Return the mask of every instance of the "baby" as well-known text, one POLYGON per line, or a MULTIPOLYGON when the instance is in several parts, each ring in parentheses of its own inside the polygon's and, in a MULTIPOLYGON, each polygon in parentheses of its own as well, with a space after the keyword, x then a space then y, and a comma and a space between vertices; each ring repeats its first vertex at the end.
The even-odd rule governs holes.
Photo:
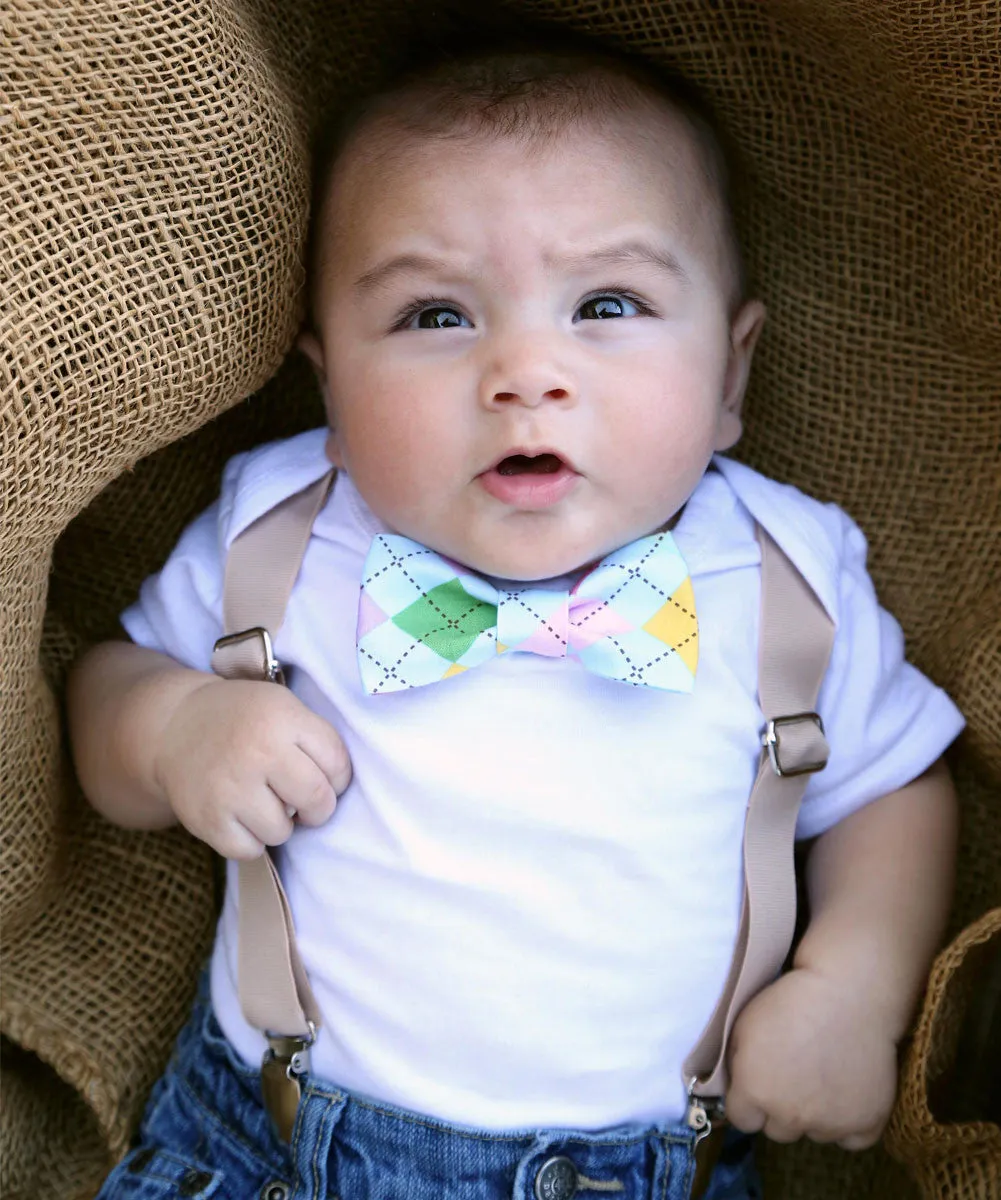
MULTIPOLYGON (((711 1015, 731 965, 741 905, 743 820, 762 749, 757 680, 761 525, 806 579, 836 626, 834 648, 818 702, 831 759, 808 783, 796 833, 815 840, 806 867, 811 916, 789 970, 746 1005, 730 1038, 727 1117, 739 1130, 867 1147, 878 1138, 894 1099, 896 1056, 948 909, 955 831, 954 795, 940 756, 963 724, 950 700, 903 660, 900 629, 875 601, 861 533, 841 512, 719 456, 741 437, 741 403, 765 308, 746 294, 718 140, 691 101, 645 68, 605 54, 550 50, 449 59, 381 94, 359 112, 322 174, 311 259, 311 329, 300 339, 321 380, 329 427, 238 456, 226 467, 220 500, 191 525, 122 621, 134 642, 99 646, 79 664, 70 687, 71 734, 81 783, 96 808, 118 824, 152 829, 178 822, 232 861, 275 847, 307 973, 324 1016, 289 1146, 276 1135, 263 1108, 258 1077, 265 1039, 242 1015, 237 992, 237 899, 233 864, 204 996, 148 1106, 140 1144, 109 1179, 100 1195, 184 1195, 501 1200, 597 1193, 678 1199, 690 1194, 695 1136, 686 1124, 682 1063, 711 1015), (462 634, 450 669, 423 676, 419 636, 397 653, 371 650, 384 552, 434 558, 471 593, 546 599, 579 587, 597 562, 642 559, 655 545, 690 582, 699 633, 663 655, 664 674, 591 671, 586 645, 529 633, 513 648, 484 624, 462 634), (317 518, 275 647, 291 688, 212 676, 228 547, 256 519, 319 478, 334 464, 339 475, 317 518)), ((752 1171, 734 1148, 714 1171, 709 1196, 757 1195, 752 1171)))

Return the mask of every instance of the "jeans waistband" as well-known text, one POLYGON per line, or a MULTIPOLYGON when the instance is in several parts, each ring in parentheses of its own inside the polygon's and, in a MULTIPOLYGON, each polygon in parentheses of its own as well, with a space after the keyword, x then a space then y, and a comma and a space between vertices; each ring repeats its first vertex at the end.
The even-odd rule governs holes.
POLYGON ((180 1077, 192 1100, 211 1114, 211 1123, 241 1147, 244 1158, 252 1147, 268 1177, 283 1180, 288 1200, 571 1200, 595 1200, 604 1194, 617 1200, 688 1200, 694 1166, 695 1134, 684 1125, 627 1125, 595 1132, 569 1129, 529 1129, 497 1132, 456 1125, 351 1093, 327 1081, 307 1075, 290 1146, 284 1146, 274 1134, 261 1102, 259 1073, 239 1059, 220 1030, 204 993, 190 1022, 181 1035, 170 1070, 180 1077))

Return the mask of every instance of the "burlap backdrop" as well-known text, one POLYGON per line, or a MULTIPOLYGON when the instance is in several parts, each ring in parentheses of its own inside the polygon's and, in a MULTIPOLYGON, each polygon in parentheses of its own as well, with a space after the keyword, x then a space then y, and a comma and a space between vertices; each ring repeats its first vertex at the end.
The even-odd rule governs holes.
MULTIPOLYGON (((428 10, 400 0, 112 0, 6 0, 0 6, 0 408, 2 412, 2 710, 4 1195, 66 1199, 92 1195, 97 1177, 123 1149, 186 1008, 213 927, 214 877, 209 857, 185 835, 126 835, 89 814, 68 771, 58 706, 65 667, 83 645, 114 630, 116 613, 165 554, 185 521, 214 494, 220 463, 237 448, 319 421, 307 374, 292 362, 249 403, 233 407, 274 375, 290 347, 300 314, 300 259, 307 200, 306 124, 320 93, 362 80, 404 13, 428 10)), ((869 533, 878 588, 907 631, 912 659, 954 694, 971 723, 953 759, 965 812, 955 930, 998 900, 1001 844, 999 391, 1001 341, 999 112, 1001 17, 996 1, 961 5, 952 0, 556 0, 532 5, 684 69, 708 89, 747 160, 740 215, 753 276, 772 313, 749 397, 750 427, 740 452, 759 468, 847 506, 869 533)), ((800 1147, 764 1156, 771 1198, 907 1197, 912 1185, 887 1156, 800 1147)))

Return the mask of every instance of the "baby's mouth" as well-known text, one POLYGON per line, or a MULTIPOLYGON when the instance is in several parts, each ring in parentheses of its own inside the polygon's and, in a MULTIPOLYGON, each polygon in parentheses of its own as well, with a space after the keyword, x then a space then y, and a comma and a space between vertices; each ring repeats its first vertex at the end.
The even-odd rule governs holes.
POLYGON ((557 473, 565 464, 559 456, 553 453, 546 452, 536 455, 514 454, 506 457, 496 464, 495 470, 502 476, 512 476, 525 474, 548 475, 557 473))
POLYGON ((505 456, 478 476, 479 483, 491 496, 505 504, 521 510, 536 510, 550 507, 571 493, 580 480, 580 476, 572 464, 554 451, 541 451, 537 453, 516 452, 505 456))

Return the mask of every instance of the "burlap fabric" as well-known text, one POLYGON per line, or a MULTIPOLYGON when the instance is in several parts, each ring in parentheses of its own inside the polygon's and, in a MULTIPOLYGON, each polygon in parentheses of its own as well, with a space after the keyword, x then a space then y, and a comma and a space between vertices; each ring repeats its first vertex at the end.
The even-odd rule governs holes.
MULTIPOLYGON (((994 1123, 976 1119, 950 1120, 958 1108, 968 1107, 964 1093, 973 1083, 961 1077, 964 1055, 957 1053, 957 1045, 976 1001, 974 989, 986 987, 985 964, 999 961, 1001 954, 1001 908, 993 909, 968 927, 940 954, 931 971, 926 996, 902 1070, 899 1101, 886 1136, 891 1150, 909 1164, 921 1186, 922 1194, 930 1200, 969 1196, 1001 1197, 1001 1129, 994 1123)), ((970 1047, 973 1056, 982 1048, 976 1040, 970 1047)), ((996 1071, 1001 1064, 995 1060, 990 1070, 996 1071)), ((962 1116, 983 1116, 976 1112, 962 1116)))
MULTIPOLYGON (((427 4, 365 0, 324 6, 317 0, 6 0, 0 6, 0 402, 2 417, 2 678, 3 1196, 88 1197, 104 1169, 123 1149, 190 999, 196 970, 210 943, 217 887, 210 858, 182 834, 130 835, 100 822, 83 804, 68 769, 60 721, 60 689, 67 665, 83 645, 114 632, 116 613, 216 486, 219 464, 237 448, 317 422, 320 412, 306 373, 292 362, 249 403, 233 408, 279 370, 301 315, 301 255, 308 191, 305 130, 321 96, 347 95, 409 20, 430 18, 427 4)), ((961 5, 952 0, 552 0, 532 6, 682 68, 706 87, 745 158, 746 179, 738 211, 753 277, 772 312, 749 400, 750 428, 740 452, 757 467, 845 505, 868 530, 879 591, 906 627, 912 659, 956 696, 971 724, 953 758, 965 811, 954 932, 997 901, 1001 876, 1001 660, 999 438, 1001 359, 1001 134, 1001 11, 996 0, 961 5)), ((914 1193, 905 1173, 881 1151, 858 1155, 798 1146, 763 1154, 770 1198, 907 1197, 914 1193)), ((968 1173, 946 1196, 994 1196, 968 1173)))

